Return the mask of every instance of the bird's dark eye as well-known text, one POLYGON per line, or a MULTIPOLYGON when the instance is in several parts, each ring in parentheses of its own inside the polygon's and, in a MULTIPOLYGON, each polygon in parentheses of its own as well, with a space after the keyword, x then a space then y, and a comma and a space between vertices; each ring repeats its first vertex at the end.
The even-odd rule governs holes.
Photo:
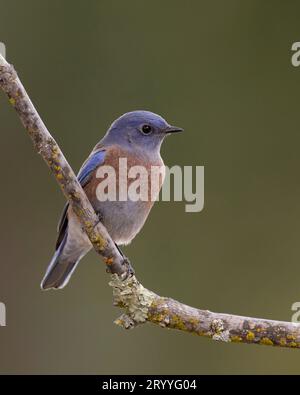
POLYGON ((151 133, 152 132, 152 128, 151 126, 146 124, 147 125, 143 125, 142 130, 142 132, 146 135, 151 133))

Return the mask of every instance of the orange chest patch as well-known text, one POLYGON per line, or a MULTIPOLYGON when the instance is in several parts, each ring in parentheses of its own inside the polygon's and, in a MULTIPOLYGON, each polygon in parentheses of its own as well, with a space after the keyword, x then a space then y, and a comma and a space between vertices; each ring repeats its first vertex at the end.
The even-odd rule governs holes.
POLYGON ((107 149, 104 163, 94 173, 91 178, 90 182, 86 185, 85 190, 90 198, 96 196, 96 191, 100 183, 105 182, 106 186, 103 192, 108 193, 110 187, 115 189, 118 198, 118 194, 122 192, 124 201, 124 190, 130 199, 130 192, 140 195, 142 201, 148 201, 152 205, 158 195, 164 180, 165 172, 165 165, 160 157, 156 161, 150 160, 147 157, 137 153, 129 153, 116 146, 107 149), (116 185, 109 185, 113 183, 116 185))

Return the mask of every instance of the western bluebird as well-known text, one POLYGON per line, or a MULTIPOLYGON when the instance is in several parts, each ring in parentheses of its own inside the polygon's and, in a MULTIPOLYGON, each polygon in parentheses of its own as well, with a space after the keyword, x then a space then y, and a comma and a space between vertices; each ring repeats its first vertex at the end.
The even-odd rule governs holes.
MULTIPOLYGON (((129 244, 141 229, 153 205, 155 199, 140 200, 134 201, 128 196, 124 199, 108 200, 98 199, 96 193, 100 180, 97 176, 97 170, 102 166, 111 166, 115 171, 117 180, 119 173, 119 158, 127 158, 128 168, 138 165, 148 169, 152 166, 160 166, 164 175, 164 164, 160 154, 160 148, 163 140, 170 133, 183 131, 183 129, 171 126, 160 116, 148 111, 134 111, 125 114, 113 122, 105 135, 95 147, 81 168, 77 176, 97 214, 117 246, 129 244)), ((92 246, 71 207, 66 203, 58 228, 58 237, 56 245, 56 251, 49 265, 41 284, 42 289, 56 289, 63 288, 68 282, 78 263, 82 257, 88 253, 92 246)), ((163 180, 160 180, 160 184, 156 191, 157 198, 163 180)), ((119 183, 116 181, 116 190, 119 191, 119 183)))

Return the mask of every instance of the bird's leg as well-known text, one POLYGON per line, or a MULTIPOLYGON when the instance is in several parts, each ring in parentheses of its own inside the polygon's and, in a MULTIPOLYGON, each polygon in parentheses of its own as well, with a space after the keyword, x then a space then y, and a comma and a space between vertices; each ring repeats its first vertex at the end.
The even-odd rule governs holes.
POLYGON ((119 252, 122 256, 124 259, 125 257, 125 256, 123 252, 120 248, 117 243, 114 243, 119 252))
POLYGON ((97 225, 99 222, 103 223, 103 218, 101 213, 100 212, 96 212, 98 218, 98 222, 97 225))
POLYGON ((136 273, 135 272, 129 260, 124 254, 123 252, 117 244, 116 242, 115 244, 116 248, 117 248, 121 255, 123 259, 122 265, 126 265, 126 275, 125 279, 126 278, 130 276, 132 276, 136 273))
MULTIPOLYGON (((126 268, 126 271, 123 276, 124 278, 125 279, 134 275, 135 273, 135 272, 129 260, 124 254, 123 252, 117 244, 116 242, 115 245, 117 249, 122 257, 123 261, 122 262, 123 267, 125 264, 126 268)), ((99 222, 103 223, 103 218, 101 213, 97 211, 98 221, 96 225, 96 227, 99 222)))

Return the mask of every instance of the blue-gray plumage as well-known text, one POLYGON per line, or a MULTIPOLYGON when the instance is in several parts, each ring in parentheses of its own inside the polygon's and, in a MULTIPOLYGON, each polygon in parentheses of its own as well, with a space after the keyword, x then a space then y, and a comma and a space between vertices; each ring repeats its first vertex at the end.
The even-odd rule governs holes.
MULTIPOLYGON (((134 201, 129 198, 125 200, 107 201, 99 200, 96 195, 96 190, 100 181, 95 174, 100 166, 107 165, 112 166, 118 175, 119 158, 127 158, 128 167, 139 165, 148 169, 152 166, 158 166, 164 171, 164 164, 160 155, 161 143, 168 134, 181 131, 182 129, 171 126, 160 116, 148 111, 133 111, 123 115, 114 122, 105 135, 95 147, 89 157, 83 165, 77 176, 97 214, 107 229, 114 242, 118 245, 129 244, 142 227, 153 205, 153 200, 144 201, 140 200, 134 201)), ((92 247, 76 216, 67 203, 64 209, 58 228, 58 236, 55 253, 50 263, 41 285, 42 289, 62 288, 66 285, 80 260, 92 247)))

